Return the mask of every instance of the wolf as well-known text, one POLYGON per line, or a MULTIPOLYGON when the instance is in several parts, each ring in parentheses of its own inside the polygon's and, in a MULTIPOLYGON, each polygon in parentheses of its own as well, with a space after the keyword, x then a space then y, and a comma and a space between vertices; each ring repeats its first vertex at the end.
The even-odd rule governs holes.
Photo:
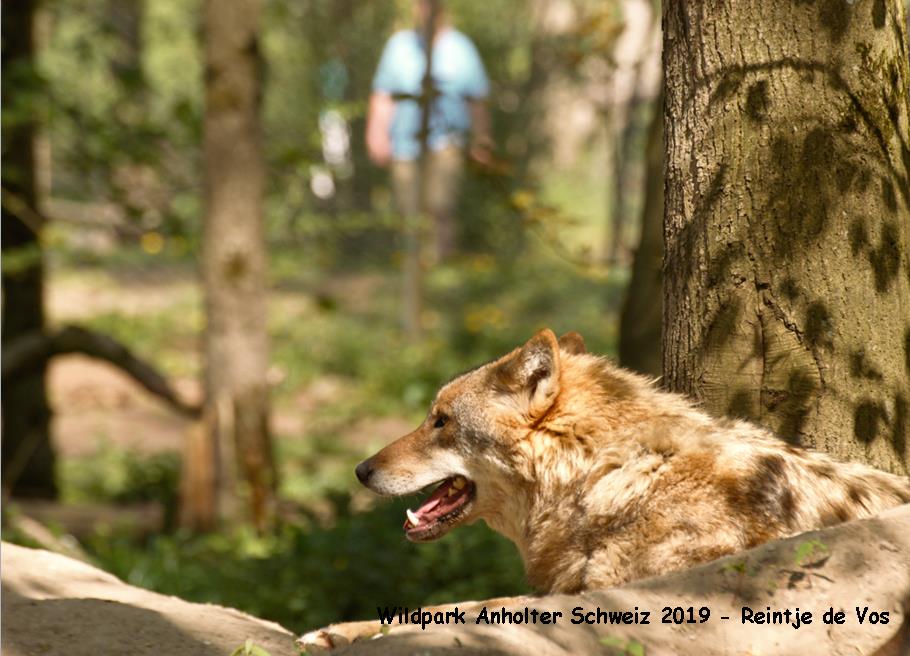
MULTIPOLYGON (((772 540, 874 514, 910 500, 910 480, 856 463, 840 463, 824 454, 792 446, 762 428, 744 421, 711 417, 682 396, 659 390, 653 382, 588 352, 579 333, 568 333, 559 339, 547 328, 510 353, 458 376, 440 388, 422 425, 356 466, 359 482, 384 497, 411 495, 431 486, 436 488, 417 509, 407 511, 403 529, 408 540, 422 542, 438 539, 458 526, 481 520, 516 543, 530 584, 541 593, 579 593, 686 568, 772 540)), ((310 643, 328 646, 379 631, 377 622, 342 624, 309 635, 310 643)))

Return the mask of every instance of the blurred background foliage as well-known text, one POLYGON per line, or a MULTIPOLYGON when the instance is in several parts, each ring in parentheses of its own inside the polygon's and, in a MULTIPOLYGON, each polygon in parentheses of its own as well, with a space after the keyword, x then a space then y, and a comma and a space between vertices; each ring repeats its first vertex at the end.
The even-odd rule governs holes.
MULTIPOLYGON (((333 621, 372 617, 378 604, 407 605, 514 594, 527 590, 515 547, 482 525, 461 528, 435 544, 411 545, 400 528, 408 501, 383 502, 357 487, 351 469, 361 459, 419 422, 439 384, 454 374, 512 349, 541 327, 582 332, 591 351, 616 356, 618 318, 641 204, 646 126, 653 110, 654 83, 621 89, 617 48, 631 9, 650 8, 650 1, 454 0, 448 3, 455 24, 476 42, 493 84, 491 105, 498 155, 509 164, 506 176, 469 170, 460 208, 460 255, 426 274, 425 338, 409 342, 398 324, 401 221, 393 214, 387 173, 368 164, 362 136, 370 82, 384 42, 393 30, 409 25, 410 1, 267 0, 260 30, 264 88, 262 122, 267 168, 266 222, 270 261, 269 323, 272 351, 273 419, 280 479, 282 521, 265 536, 243 528, 202 536, 176 529, 182 439, 188 423, 145 397, 128 380, 74 355, 53 360, 49 380, 61 506, 150 504, 161 510, 155 525, 123 526, 102 514, 77 536, 90 559, 129 582, 191 599, 235 606, 299 631, 333 621), (333 109, 345 119, 350 132, 350 161, 333 165, 324 158, 320 118, 333 109), (613 180, 618 166, 627 167, 624 207, 616 208, 613 180), (627 231, 618 257, 607 260, 617 224, 627 231), (633 218, 614 225, 618 212, 633 218)), ((22 111, 40 114, 36 167, 42 212, 51 219, 42 237, 47 267, 47 309, 51 325, 73 320, 117 338, 156 364, 186 396, 198 398, 201 369, 199 338, 205 322, 196 271, 201 229, 201 161, 203 74, 199 0, 56 0, 42 3, 36 28, 38 88, 26 94, 22 111)), ((46 521, 60 534, 73 531, 63 510, 46 521)), ((631 59, 652 57, 639 42, 631 59)), ((7 524, 4 539, 17 538, 15 524, 7 524)))

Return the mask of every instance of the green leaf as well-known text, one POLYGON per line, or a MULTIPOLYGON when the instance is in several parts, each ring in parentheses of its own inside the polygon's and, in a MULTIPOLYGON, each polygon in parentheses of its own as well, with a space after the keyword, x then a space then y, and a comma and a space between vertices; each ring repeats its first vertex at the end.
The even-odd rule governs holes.
POLYGON ((830 552, 827 546, 820 540, 815 539, 801 542, 796 546, 794 561, 797 566, 808 567, 820 564, 830 556, 830 552))
MULTIPOLYGON (((263 648, 256 645, 251 638, 248 638, 243 645, 235 649, 229 656, 272 656, 269 652, 263 648)), ((306 653, 305 649, 302 653, 306 653)))
POLYGON ((626 652, 631 656, 645 656, 645 650, 644 646, 640 643, 634 640, 630 640, 626 647, 626 652))
POLYGON ((608 636, 600 638, 601 644, 611 649, 616 650, 626 656, 645 656, 645 649, 643 644, 633 639, 625 640, 624 638, 613 636, 608 636))

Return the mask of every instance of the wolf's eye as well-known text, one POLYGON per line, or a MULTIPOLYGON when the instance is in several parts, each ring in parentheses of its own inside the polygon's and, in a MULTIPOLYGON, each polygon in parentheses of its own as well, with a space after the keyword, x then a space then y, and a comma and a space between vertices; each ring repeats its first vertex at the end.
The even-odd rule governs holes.
POLYGON ((434 424, 434 428, 442 428, 446 423, 449 418, 445 415, 439 415, 436 420, 434 424))

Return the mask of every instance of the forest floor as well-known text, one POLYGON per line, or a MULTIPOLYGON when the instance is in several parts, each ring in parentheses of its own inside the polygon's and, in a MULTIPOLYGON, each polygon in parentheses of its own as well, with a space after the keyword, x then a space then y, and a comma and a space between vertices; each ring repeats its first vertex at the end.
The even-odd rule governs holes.
MULTIPOLYGON (((54 410, 53 436, 58 453, 64 457, 89 456, 97 450, 99 443, 147 454, 165 451, 181 451, 185 432, 192 422, 149 394, 123 372, 109 364, 78 355, 54 358, 49 369, 49 394, 54 410)), ((157 321, 161 315, 201 301, 196 279, 193 272, 179 269, 167 275, 115 274, 96 272, 85 274, 63 271, 52 277, 47 301, 50 320, 57 324, 95 321, 99 317, 120 317, 136 323, 157 321)), ((344 395, 344 380, 329 374, 315 378, 290 396, 279 397, 272 416, 273 431, 279 436, 301 436, 316 410, 325 404, 335 402, 344 395)), ((410 430, 412 422, 400 417, 370 417, 336 435, 340 443, 363 450, 366 442, 385 442, 410 430)), ((171 382, 184 400, 196 404, 201 398, 201 387, 197 374, 200 358, 199 341, 177 339, 170 342, 166 356, 182 359, 181 374, 171 377, 171 382)), ((375 275, 361 274, 342 277, 331 282, 331 293, 353 309, 362 308, 380 282, 375 275)), ((278 313, 296 313, 300 300, 292 294, 276 293, 271 299, 278 313)), ((155 362, 155 354, 144 353, 141 347, 135 350, 155 362)))

